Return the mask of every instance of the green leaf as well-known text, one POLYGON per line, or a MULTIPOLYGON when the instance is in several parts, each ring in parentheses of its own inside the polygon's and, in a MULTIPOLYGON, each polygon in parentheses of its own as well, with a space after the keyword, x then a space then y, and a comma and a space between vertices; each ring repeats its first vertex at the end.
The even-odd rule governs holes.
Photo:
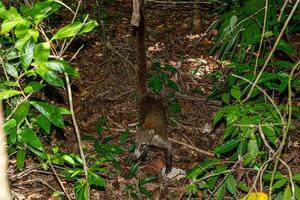
POLYGON ((61 6, 53 1, 54 0, 50 0, 46 1, 36 2, 33 6, 30 13, 33 19, 36 24, 40 23, 44 18, 57 11, 61 6))
POLYGON ((63 80, 59 77, 57 73, 48 68, 43 66, 44 65, 39 65, 37 69, 36 68, 36 73, 40 75, 44 80, 50 84, 55 86, 64 87, 64 85, 63 80))
POLYGON ((238 188, 242 190, 244 192, 249 192, 249 188, 245 182, 241 181, 240 181, 237 186, 238 186, 238 188))
POLYGON ((295 194, 296 200, 300 200, 300 188, 296 183, 295 185, 295 194))
POLYGON ((162 87, 162 83, 160 77, 157 75, 155 75, 151 77, 150 80, 150 86, 153 90, 154 92, 159 93, 161 91, 162 87))
POLYGON ((45 42, 37 44, 34 50, 34 54, 33 55, 34 59, 38 62, 42 62, 47 61, 50 54, 50 52, 51 46, 49 42, 45 42))
POLYGON ((129 136, 129 131, 127 128, 121 135, 119 140, 119 144, 124 144, 128 138, 129 136))
POLYGON ((272 188, 275 189, 273 190, 281 188, 283 186, 287 183, 287 179, 281 179, 277 181, 273 184, 272 188))
POLYGON ((293 176, 293 180, 298 181, 300 181, 300 173, 295 174, 293 176))
POLYGON ((271 126, 262 126, 263 135, 264 134, 265 134, 267 139, 274 145, 277 146, 276 140, 277 140, 275 129, 270 125, 271 126))
POLYGON ((70 156, 66 154, 65 153, 62 157, 67 163, 73 166, 75 166, 75 162, 73 158, 70 156))
POLYGON ((30 103, 27 101, 25 101, 18 105, 18 106, 13 114, 14 119, 16 120, 17 124, 20 124, 26 117, 29 111, 30 107, 30 103))
POLYGON ((53 124, 58 127, 63 128, 64 128, 64 123, 63 118, 60 112, 59 111, 58 107, 55 106, 47 103, 45 102, 31 101, 30 103, 41 113, 53 124))
POLYGON ((278 44, 277 49, 278 49, 288 54, 294 54, 295 52, 295 51, 291 45, 285 41, 284 40, 280 40, 278 44))
POLYGON ((40 152, 44 152, 43 146, 38 137, 35 133, 31 128, 26 128, 23 130, 22 131, 21 135, 23 140, 34 148, 40 151, 40 152))
POLYGON ((22 149, 19 149, 16 156, 17 164, 17 168, 18 170, 22 170, 24 166, 25 157, 26 153, 26 151, 22 149))
POLYGON ((147 195, 145 196, 151 197, 152 196, 152 192, 148 190, 143 186, 139 185, 138 188, 141 193, 147 195))
POLYGON ((10 134, 13 129, 16 129, 17 123, 15 119, 9 119, 11 120, 6 121, 4 125, 3 126, 4 131, 6 134, 10 134))
POLYGON ((238 19, 236 15, 233 15, 230 19, 230 27, 231 31, 233 31, 237 22, 237 18, 238 19))
POLYGON ((292 200, 292 193, 289 185, 288 185, 285 190, 283 194, 282 199, 287 200, 292 200))
POLYGON ((21 94, 21 92, 16 90, 2 90, 0 93, 0 100, 3 100, 17 95, 21 94))
POLYGON ((218 109, 220 110, 215 114, 214 119, 214 125, 215 125, 221 120, 224 115, 224 113, 222 109, 218 109))
POLYGON ((134 192, 130 192, 130 195, 133 200, 139 200, 139 199, 138 195, 134 192))
POLYGON ((89 172, 88 176, 89 182, 90 184, 102 187, 105 187, 106 183, 106 181, 100 176, 92 172, 89 172))
POLYGON ((150 177, 143 178, 140 180, 138 184, 140 185, 144 185, 157 179, 157 177, 152 176, 148 176, 150 177))
POLYGON ((23 21, 23 22, 17 25, 14 31, 15 32, 16 38, 20 38, 24 37, 27 33, 29 29, 30 25, 30 24, 31 23, 26 20, 23 21))
POLYGON ((81 34, 89 32, 94 29, 94 28, 98 26, 98 25, 97 21, 93 20, 86 22, 81 29, 78 34, 78 35, 82 35, 81 34))
POLYGON ((23 23, 24 20, 21 18, 17 18, 13 19, 7 19, 2 22, 1 27, 1 34, 5 34, 9 32, 15 27, 20 24, 23 23))
POLYGON ((53 60, 49 61, 45 63, 44 62, 44 66, 53 70, 60 72, 64 72, 72 76, 78 77, 79 75, 78 71, 74 68, 68 63, 64 61, 60 60, 53 60))
POLYGON ((62 28, 53 36, 51 40, 54 40, 66 38, 76 36, 79 32, 83 26, 83 24, 81 22, 77 21, 75 22, 67 25, 62 28))
POLYGON ((226 180, 225 182, 226 188, 231 194, 235 196, 237 191, 237 183, 233 175, 229 175, 226 180))
POLYGON ((227 104, 229 104, 230 96, 228 93, 224 93, 222 96, 222 101, 227 104))
POLYGON ((241 92, 239 87, 235 86, 233 86, 231 90, 231 96, 233 96, 236 100, 240 101, 241 99, 241 92))
POLYGON ((280 61, 276 61, 271 64, 276 65, 278 65, 285 68, 290 69, 293 65, 293 63, 289 61, 281 60, 280 61))
POLYGON ((220 145, 215 148, 215 154, 218 155, 226 153, 230 151, 236 147, 237 147, 238 143, 239 145, 240 140, 238 139, 234 139, 230 140, 220 145))
POLYGON ((31 63, 33 58, 33 54, 35 46, 35 44, 32 38, 30 38, 24 45, 20 53, 20 58, 22 65, 25 70, 28 68, 31 63))
POLYGON ((40 127, 47 133, 50 134, 50 125, 51 125, 49 120, 45 117, 43 115, 39 115, 36 119, 37 119, 37 122, 40 127))
POLYGON ((89 199, 87 197, 88 191, 87 184, 85 179, 78 179, 74 184, 74 188, 76 199, 81 200, 85 200, 89 199))
POLYGON ((32 93, 38 91, 44 87, 45 85, 46 84, 42 84, 38 82, 34 81, 33 81, 29 83, 25 86, 24 91, 26 93, 32 93))
POLYGON ((168 79, 167 82, 167 86, 179 92, 179 88, 176 82, 173 81, 168 79))
POLYGON ((217 200, 223 200, 224 198, 225 193, 226 189, 225 184, 224 182, 218 189, 216 192, 216 194, 217 200))
POLYGON ((14 66, 8 63, 4 63, 4 68, 7 73, 11 76, 17 78, 18 76, 18 72, 14 66))
POLYGON ((170 112, 173 113, 179 113, 181 111, 181 107, 179 103, 171 103, 171 104, 169 108, 170 112))

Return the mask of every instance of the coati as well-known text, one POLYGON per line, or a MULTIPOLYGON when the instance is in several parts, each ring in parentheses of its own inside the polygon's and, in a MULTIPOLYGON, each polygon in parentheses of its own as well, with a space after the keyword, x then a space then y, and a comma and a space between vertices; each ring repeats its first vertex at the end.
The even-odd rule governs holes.
POLYGON ((145 159, 145 158, 150 147, 155 147, 163 150, 165 155, 165 161, 166 167, 165 174, 171 173, 172 167, 172 161, 171 144, 168 139, 167 132, 167 125, 166 110, 163 104, 163 100, 156 99, 150 96, 147 89, 147 79, 146 75, 147 69, 146 58, 144 29, 145 29, 144 19, 143 0, 136 4, 139 6, 138 10, 139 18, 138 26, 134 25, 133 28, 137 41, 137 67, 136 71, 138 103, 138 107, 139 111, 141 126, 137 131, 135 137, 136 148, 133 157, 134 160, 145 159))
POLYGON ((171 144, 168 139, 167 126, 167 120, 166 116, 165 109, 161 100, 155 99, 147 94, 140 102, 141 114, 141 121, 142 127, 137 130, 135 137, 136 148, 133 156, 134 160, 140 159, 140 158, 144 159, 147 155, 149 148, 153 147, 158 148, 163 150, 165 155, 165 161, 166 167, 165 174, 171 173, 172 165, 172 159, 171 144))

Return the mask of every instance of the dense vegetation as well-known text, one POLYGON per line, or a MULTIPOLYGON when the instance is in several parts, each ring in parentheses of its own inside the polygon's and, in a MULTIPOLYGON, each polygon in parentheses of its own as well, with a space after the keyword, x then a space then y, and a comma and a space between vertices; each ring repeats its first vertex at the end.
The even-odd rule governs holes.
MULTIPOLYGON (((299 53, 293 47, 294 38, 299 34, 300 12, 299 1, 288 2, 281 0, 266 1, 254 0, 241 0, 239 1, 225 1, 215 10, 219 15, 218 19, 210 28, 210 32, 218 31, 214 36, 210 54, 218 57, 227 70, 213 72, 208 78, 224 83, 215 87, 208 100, 222 100, 222 106, 215 115, 213 124, 217 128, 221 125, 225 125, 222 141, 214 150, 214 158, 205 160, 188 171, 186 177, 187 183, 184 198, 200 197, 204 199, 221 199, 228 197, 235 199, 246 198, 251 199, 256 192, 260 192, 261 199, 300 199, 300 173, 295 173, 281 157, 289 142, 290 136, 299 124, 300 110, 293 100, 299 96, 299 53), (285 166, 279 169, 280 165, 285 166)), ((45 170, 49 169, 56 173, 54 166, 60 166, 65 180, 72 182, 76 199, 88 199, 90 188, 99 189, 106 187, 106 179, 111 171, 123 177, 125 170, 127 179, 135 177, 140 163, 132 163, 127 171, 122 168, 121 162, 115 155, 134 151, 134 144, 127 147, 122 146, 129 137, 129 130, 124 131, 118 138, 118 143, 111 143, 112 137, 102 135, 107 119, 101 118, 97 123, 97 136, 91 135, 81 138, 92 142, 94 152, 86 156, 81 143, 73 107, 71 86, 69 78, 79 77, 78 70, 71 65, 64 55, 76 36, 86 34, 99 25, 95 20, 91 20, 88 15, 82 14, 78 16, 79 4, 70 23, 53 27, 50 21, 55 21, 55 15, 62 7, 72 10, 61 1, 47 0, 31 3, 18 3, 8 6, 0 2, 1 33, 0 38, 0 54, 2 73, 0 79, 0 99, 3 103, 4 121, 3 128, 7 136, 7 151, 10 158, 16 157, 16 169, 23 171, 28 155, 37 158, 45 170), (46 150, 41 138, 50 136, 55 128, 64 128, 66 116, 71 116, 77 137, 80 154, 61 152, 58 147, 51 147, 46 150), (64 89, 69 101, 69 108, 62 107, 56 102, 49 102, 40 98, 46 87, 58 87, 64 89)), ((176 121, 181 108, 175 94, 179 91, 179 86, 171 79, 172 73, 177 71, 174 66, 155 63, 148 75, 150 89, 157 94, 167 91, 164 95, 168 98, 172 121, 176 121)), ((137 178, 136 184, 128 183, 123 191, 133 199, 143 199, 151 196, 151 192, 147 189, 146 184, 154 181, 157 177, 146 176, 137 178)), ((65 196, 71 199, 67 192, 63 190, 64 194, 54 193, 58 197, 65 196)))

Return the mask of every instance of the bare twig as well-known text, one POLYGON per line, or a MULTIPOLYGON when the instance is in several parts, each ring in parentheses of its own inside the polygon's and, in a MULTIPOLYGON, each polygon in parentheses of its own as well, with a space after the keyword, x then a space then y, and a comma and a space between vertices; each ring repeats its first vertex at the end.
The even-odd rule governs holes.
POLYGON ((214 155, 212 152, 204 150, 201 149, 190 145, 180 141, 170 138, 169 139, 171 142, 179 144, 185 146, 202 154, 206 154, 205 155, 213 157, 214 155))

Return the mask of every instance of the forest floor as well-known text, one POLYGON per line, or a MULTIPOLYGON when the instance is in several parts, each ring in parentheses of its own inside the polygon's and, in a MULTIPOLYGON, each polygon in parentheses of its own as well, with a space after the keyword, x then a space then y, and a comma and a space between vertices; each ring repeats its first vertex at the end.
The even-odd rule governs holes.
MULTIPOLYGON (((201 14, 201 32, 191 35, 192 5, 180 5, 170 4, 166 5, 149 3, 146 10, 146 23, 147 27, 146 42, 148 62, 149 67, 152 63, 171 64, 179 71, 172 79, 179 85, 180 91, 176 94, 181 106, 181 111, 178 116, 176 126, 169 126, 169 136, 172 140, 173 152, 173 166, 185 170, 190 169, 209 156, 197 151, 193 146, 203 150, 212 152, 214 148, 220 141, 222 137, 222 127, 214 129, 212 123, 214 114, 217 110, 220 104, 216 102, 206 101, 206 97, 212 92, 213 86, 219 84, 207 78, 212 72, 224 70, 218 61, 208 54, 212 36, 206 35, 206 30, 214 21, 217 17, 204 10, 201 14)), ((107 118, 103 135, 118 138, 126 128, 130 129, 129 139, 122 145, 127 148, 134 143, 134 134, 135 126, 138 122, 138 117, 135 97, 134 70, 136 63, 135 39, 132 35, 132 28, 130 24, 132 10, 131 2, 116 2, 105 5, 106 17, 98 32, 90 33, 75 40, 67 53, 70 59, 80 49, 79 53, 75 56, 71 63, 80 70, 80 78, 73 81, 75 112, 80 130, 82 136, 92 135, 97 136, 96 121, 102 118, 107 118)), ((55 199, 51 194, 51 187, 61 191, 54 176, 42 170, 33 159, 27 159, 26 171, 18 172, 11 168, 11 174, 17 174, 20 181, 15 181, 12 187, 15 194, 24 199, 55 199)), ((134 184, 136 179, 126 179, 125 172, 129 170, 130 163, 124 161, 132 154, 127 152, 119 155, 123 171, 115 174, 107 180, 107 187, 103 189, 92 189, 92 199, 129 199, 124 190, 127 184, 134 184)), ((164 182, 160 179, 145 185, 153 194, 153 199, 178 199, 183 193, 187 183, 186 179, 164 182)), ((62 133, 55 134, 45 143, 46 147, 59 146, 62 152, 79 152, 71 120, 68 120, 63 139, 56 136, 62 133)), ((140 163, 140 169, 136 177, 155 176, 161 174, 161 170, 164 166, 164 157, 161 151, 155 150, 150 152, 146 161, 140 163)), ((94 6, 90 1, 85 1, 83 10, 96 13, 94 6)), ((93 151, 92 144, 85 140, 83 146, 88 152, 93 151)), ((73 189, 70 183, 64 182, 66 189, 71 194, 73 189)), ((61 104, 67 107, 67 99, 65 95, 61 104)), ((70 17, 62 15, 62 21, 68 21, 70 17)), ((117 142, 117 139, 109 142, 117 142)))

